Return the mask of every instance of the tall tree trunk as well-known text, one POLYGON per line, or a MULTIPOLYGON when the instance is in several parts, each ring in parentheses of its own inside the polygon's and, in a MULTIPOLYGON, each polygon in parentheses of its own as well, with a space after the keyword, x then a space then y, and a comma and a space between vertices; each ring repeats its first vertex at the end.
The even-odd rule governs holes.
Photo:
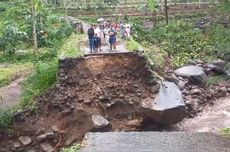
POLYGON ((154 18, 155 22, 154 20, 154 25, 156 28, 157 22, 157 13, 155 9, 154 12, 154 18))
POLYGON ((168 24, 168 11, 167 0, 165 0, 165 12, 166 24, 168 24))
POLYGON ((33 2, 33 0, 31 0, 31 4, 32 18, 32 29, 33 39, 33 43, 34 51, 37 52, 38 50, 37 38, 36 25, 37 25, 36 18, 36 10, 35 6, 33 2))

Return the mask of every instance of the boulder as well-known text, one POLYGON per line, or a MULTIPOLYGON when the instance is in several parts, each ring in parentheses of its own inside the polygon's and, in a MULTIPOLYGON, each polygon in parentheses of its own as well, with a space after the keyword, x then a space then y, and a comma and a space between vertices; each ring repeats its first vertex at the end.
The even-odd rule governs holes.
POLYGON ((175 124, 179 122, 185 117, 186 117, 186 110, 184 101, 181 92, 177 86, 174 83, 170 82, 164 82, 164 87, 162 84, 160 90, 155 99, 151 98, 148 98, 142 101, 142 105, 144 116, 149 119, 149 118, 158 123, 163 124, 175 124))
POLYGON ((215 65, 222 68, 224 68, 226 64, 226 62, 225 61, 218 59, 220 60, 216 60, 209 63, 215 65))
POLYGON ((103 116, 99 115, 92 115, 92 121, 94 125, 95 130, 96 129, 99 129, 107 127, 109 125, 109 121, 104 118, 103 116))
POLYGON ((40 144, 41 149, 45 152, 53 152, 55 150, 53 146, 46 142, 44 142, 40 144))
POLYGON ((226 75, 229 76, 230 76, 230 69, 226 69, 228 70, 225 70, 226 75))
POLYGON ((21 147, 22 146, 20 142, 16 141, 15 143, 14 141, 12 145, 14 149, 15 147, 16 149, 21 147))
POLYGON ((204 16, 206 17, 202 17, 196 24, 196 27, 203 30, 204 29, 206 29, 209 25, 212 20, 212 17, 208 16, 204 16))
POLYGON ((176 74, 176 75, 189 78, 192 82, 196 83, 196 84, 204 86, 206 83, 208 79, 207 75, 205 73, 202 68, 197 66, 189 65, 190 66, 186 66, 178 69, 173 72, 176 74))
POLYGON ((37 139, 38 141, 42 141, 48 139, 54 138, 55 135, 54 132, 48 132, 50 133, 46 133, 38 136, 37 139))
POLYGON ((32 141, 31 137, 25 136, 21 136, 17 139, 25 146, 26 146, 32 143, 32 141))
POLYGON ((203 93, 201 89, 195 88, 196 89, 192 89, 190 92, 190 94, 195 95, 199 95, 203 93))
POLYGON ((184 81, 180 80, 177 85, 181 91, 182 90, 185 88, 185 87, 187 83, 188 82, 184 81))
POLYGON ((219 74, 224 74, 225 73, 224 68, 224 67, 219 66, 212 64, 207 64, 207 68, 213 72, 219 74))

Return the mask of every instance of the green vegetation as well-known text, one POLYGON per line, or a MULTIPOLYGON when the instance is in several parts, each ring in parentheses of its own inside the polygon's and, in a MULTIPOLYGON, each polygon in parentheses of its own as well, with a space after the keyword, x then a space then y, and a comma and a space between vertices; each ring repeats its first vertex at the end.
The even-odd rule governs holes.
POLYGON ((172 22, 167 25, 159 25, 155 28, 151 30, 147 30, 142 27, 141 24, 135 24, 135 30, 136 32, 134 37, 136 41, 143 43, 149 43, 149 45, 153 45, 160 46, 164 51, 168 53, 168 57, 169 56, 173 58, 173 66, 178 67, 186 64, 189 59, 205 59, 207 60, 214 57, 217 58, 221 58, 225 60, 230 60, 230 54, 229 50, 230 44, 230 29, 222 26, 215 22, 204 30, 201 30, 195 27, 194 23, 182 21, 175 21, 177 22, 172 22))
POLYGON ((128 39, 130 40, 126 40, 125 44, 128 50, 131 51, 138 51, 142 50, 144 54, 150 61, 153 65, 156 71, 162 72, 159 70, 162 69, 163 69, 165 62, 165 58, 167 54, 158 47, 153 45, 148 45, 150 44, 146 43, 143 42, 141 46, 137 41, 136 41, 132 38, 128 39))
POLYGON ((0 111, 0 128, 4 128, 8 129, 11 125, 13 120, 13 113, 17 112, 16 111, 14 107, 13 109, 11 109, 7 111, 0 111))
POLYGON ((88 23, 93 24, 97 24, 98 23, 97 18, 98 20, 99 16, 97 17, 91 17, 83 16, 85 17, 80 17, 78 18, 88 23))
POLYGON ((125 44, 127 49, 130 51, 135 51, 139 50, 140 46, 133 38, 130 38, 130 40, 126 40, 125 44))
POLYGON ((8 68, 0 68, 0 86, 8 84, 15 76, 23 74, 28 71, 32 73, 27 80, 23 81, 23 91, 20 105, 6 111, 0 111, 0 127, 5 128, 9 128, 12 123, 13 115, 17 112, 19 112, 29 108, 36 108, 36 102, 35 104, 36 97, 40 95, 53 86, 56 82, 56 77, 58 70, 58 59, 62 54, 66 57, 74 57, 82 54, 78 44, 83 37, 82 35, 72 35, 73 29, 71 25, 65 22, 60 19, 61 16, 53 12, 40 3, 38 1, 37 6, 36 27, 37 43, 38 49, 34 48, 33 36, 34 36, 32 25, 33 18, 31 18, 31 6, 24 1, 19 4, 16 0, 10 3, 10 8, 1 14, 0 15, 1 20, 0 21, 0 64, 5 65, 9 64, 8 68))
POLYGON ((222 4, 220 6, 219 4, 218 10, 222 12, 230 12, 230 2, 226 1, 222 4))
POLYGON ((222 135, 222 136, 230 138, 230 128, 225 128, 220 131, 220 135, 222 135))
POLYGON ((36 66, 36 72, 29 77, 25 82, 23 85, 24 90, 22 95, 21 106, 22 108, 26 108, 31 106, 32 103, 33 105, 33 99, 38 96, 42 94, 45 91, 54 85, 56 81, 56 75, 58 71, 58 61, 55 59, 51 60, 53 61, 47 62, 38 62, 36 66))
POLYGON ((80 43, 83 43, 83 41, 85 37, 85 35, 83 34, 80 35, 72 34, 69 39, 67 39, 65 44, 62 47, 59 52, 59 56, 62 58, 63 57, 75 57, 83 55, 84 52, 82 51, 80 47, 80 43))
POLYGON ((62 152, 78 152, 80 149, 81 145, 80 144, 76 144, 68 148, 63 148, 59 151, 62 152))
POLYGON ((219 83, 223 82, 229 79, 229 77, 225 76, 211 76, 213 77, 209 77, 207 84, 209 86, 219 83))
POLYGON ((16 79, 16 77, 23 75, 24 75, 33 68, 33 64, 28 62, 29 63, 23 64, 19 64, 9 65, 11 64, 7 65, 7 64, 2 67, 0 67, 0 87, 3 86, 8 85, 11 81, 12 80, 16 79))

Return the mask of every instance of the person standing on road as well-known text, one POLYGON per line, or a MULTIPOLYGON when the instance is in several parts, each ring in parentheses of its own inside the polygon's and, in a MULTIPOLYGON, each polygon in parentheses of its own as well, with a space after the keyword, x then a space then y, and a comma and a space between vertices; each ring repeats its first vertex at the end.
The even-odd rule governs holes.
POLYGON ((112 51, 114 47, 114 50, 116 50, 116 32, 114 28, 113 27, 112 25, 111 28, 109 32, 109 36, 110 50, 112 51))
POLYGON ((98 48, 101 52, 102 51, 101 46, 102 33, 99 27, 100 26, 95 26, 95 31, 94 29, 95 36, 96 34, 98 38, 99 36, 100 40, 98 44, 98 48))
POLYGON ((129 39, 130 39, 131 34, 130 36, 131 31, 130 26, 127 26, 125 31, 126 35, 126 38, 129 39))
POLYGON ((90 53, 91 53, 95 50, 94 39, 94 29, 92 24, 91 26, 88 30, 87 32, 88 36, 90 49, 90 53))
POLYGON ((109 40, 109 32, 110 30, 108 26, 106 26, 104 30, 105 38, 106 39, 104 39, 107 44, 108 44, 109 40))
POLYGON ((95 52, 99 52, 98 51, 100 48, 99 47, 101 43, 101 38, 95 33, 94 41, 95 51, 95 52))

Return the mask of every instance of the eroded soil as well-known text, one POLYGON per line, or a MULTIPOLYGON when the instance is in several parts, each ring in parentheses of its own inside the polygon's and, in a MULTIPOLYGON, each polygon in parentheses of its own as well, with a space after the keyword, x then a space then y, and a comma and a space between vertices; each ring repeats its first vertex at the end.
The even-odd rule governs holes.
POLYGON ((60 61, 59 81, 55 88, 43 96, 38 99, 38 109, 19 114, 16 117, 14 128, 14 133, 11 138, 4 135, 0 135, 0 151, 24 151, 28 150, 41 151, 45 147, 40 144, 49 144, 55 150, 61 147, 70 145, 72 142, 81 141, 87 131, 130 131, 145 130, 146 128, 155 127, 153 122, 151 123, 147 123, 143 121, 143 113, 140 105, 142 100, 150 97, 155 98, 155 94, 159 91, 159 86, 149 69, 144 58, 132 53, 124 53, 121 55, 109 55, 91 56, 83 58, 71 59, 67 59, 60 61), (17 148, 13 146, 20 136, 26 136, 32 139, 32 143, 17 148), (105 118, 110 123, 97 126, 97 122, 92 120, 92 115, 99 115, 105 118), (39 135, 44 135, 44 138, 40 139, 39 135))

